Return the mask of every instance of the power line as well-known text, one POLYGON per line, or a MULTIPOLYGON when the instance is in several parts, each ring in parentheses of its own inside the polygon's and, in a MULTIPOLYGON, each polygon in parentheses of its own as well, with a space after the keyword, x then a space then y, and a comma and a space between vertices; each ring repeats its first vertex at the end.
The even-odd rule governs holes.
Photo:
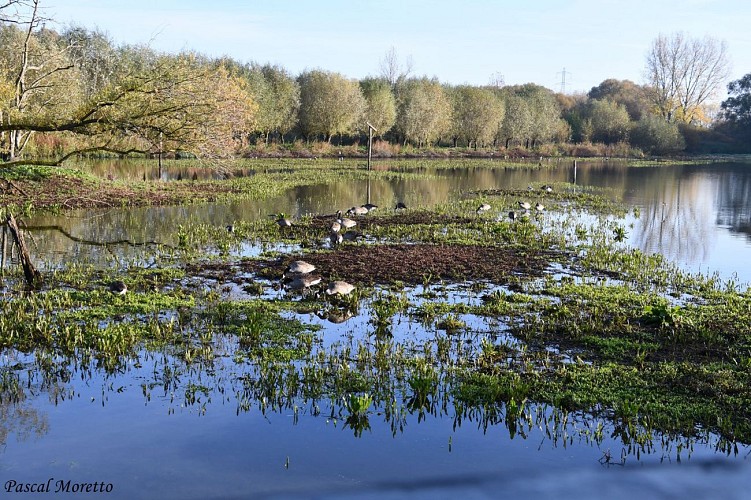
POLYGON ((566 70, 565 66, 561 72, 556 73, 561 75, 560 88, 560 93, 565 93, 566 87, 566 78, 567 74, 571 76, 571 73, 566 71, 566 70))

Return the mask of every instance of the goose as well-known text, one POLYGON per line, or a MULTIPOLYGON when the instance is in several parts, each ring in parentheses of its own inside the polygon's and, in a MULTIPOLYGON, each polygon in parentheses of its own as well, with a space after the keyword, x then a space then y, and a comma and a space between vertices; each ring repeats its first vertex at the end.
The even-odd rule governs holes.
POLYGON ((293 226, 292 225, 292 221, 286 217, 284 213, 281 213, 277 214, 271 214, 270 217, 276 217, 275 221, 278 226, 282 229, 293 226))
POLYGON ((332 246, 335 245, 341 244, 343 240, 344 239, 342 234, 341 234, 337 231, 332 230, 332 231, 329 236, 330 241, 332 246))
POLYGON ((515 211, 510 211, 508 214, 508 216, 511 221, 515 221, 517 217, 517 215, 515 211))
POLYGON ((364 236, 361 232, 355 231, 349 231, 345 233, 344 232, 343 239, 352 242, 356 242, 359 238, 363 238, 364 236))
POLYGON ((397 202, 395 208, 395 210, 406 210, 407 208, 406 204, 405 204, 402 202, 397 202))
POLYGON ((229 225, 225 226, 228 233, 234 233, 235 229, 233 225, 229 225))
POLYGON ((286 288, 293 290, 304 290, 320 283, 321 281, 321 276, 304 275, 300 275, 302 276, 297 276, 286 283, 286 288))
POLYGON ((341 225, 338 221, 334 221, 331 226, 330 228, 332 232, 338 233, 341 229, 341 225))
POLYGON ((368 210, 368 212, 376 210, 378 207, 379 206, 374 204, 368 203, 365 204, 361 206, 364 208, 368 210))
POLYGON ((486 203, 482 203, 476 210, 476 213, 479 215, 490 210, 491 208, 492 207, 488 204, 486 203))
POLYGON ((342 218, 342 213, 340 209, 337 213, 337 222, 346 230, 356 226, 357 225, 356 221, 353 220, 348 218, 342 218))
POLYGON ((343 281, 335 281, 330 283, 326 290, 326 294, 331 295, 336 295, 334 294, 343 295, 348 295, 355 289, 354 285, 348 283, 343 281))
POLYGON ((541 203, 537 202, 535 205, 535 209, 537 212, 541 212, 543 211, 545 207, 541 203))
POLYGON ((313 272, 316 268, 315 266, 307 262, 300 260, 292 262, 287 268, 286 271, 292 273, 305 275, 313 272))
POLYGON ((519 201, 518 203, 519 207, 525 210, 525 211, 530 209, 531 208, 531 204, 529 202, 523 201, 525 202, 519 201))
POLYGON ((359 216, 360 215, 364 215, 368 213, 368 209, 363 206, 359 206, 361 207, 351 207, 347 212, 347 214, 351 215, 355 215, 359 216))
POLYGON ((548 185, 543 185, 541 189, 546 192, 551 193, 553 190, 552 186, 548 185))
POLYGON ((116 281, 112 282, 107 286, 110 292, 116 295, 124 296, 127 291, 127 285, 122 281, 116 281))

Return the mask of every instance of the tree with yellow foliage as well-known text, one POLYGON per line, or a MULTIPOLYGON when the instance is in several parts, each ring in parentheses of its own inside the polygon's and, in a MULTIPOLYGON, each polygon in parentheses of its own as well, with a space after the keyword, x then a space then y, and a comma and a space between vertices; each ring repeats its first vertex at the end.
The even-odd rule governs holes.
POLYGON ((211 65, 194 54, 162 55, 142 47, 126 47, 119 50, 110 72, 93 87, 83 75, 87 74, 86 58, 76 56, 86 52, 78 50, 86 36, 62 37, 51 30, 39 29, 38 0, 30 0, 32 7, 30 17, 17 25, 3 25, 0 34, 3 43, 0 53, 0 145, 7 160, 6 165, 24 163, 58 165, 70 157, 88 152, 105 151, 121 154, 186 152, 201 157, 225 156, 234 153, 236 140, 252 128, 256 107, 242 80, 232 76, 220 65, 211 65), (55 136, 65 149, 52 158, 42 159, 26 152, 37 135, 55 136))

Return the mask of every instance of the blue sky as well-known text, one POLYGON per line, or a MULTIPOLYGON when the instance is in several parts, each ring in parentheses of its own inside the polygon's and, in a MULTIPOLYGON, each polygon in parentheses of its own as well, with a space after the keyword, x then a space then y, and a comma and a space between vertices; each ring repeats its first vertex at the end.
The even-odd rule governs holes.
POLYGON ((380 62, 392 46, 402 61, 411 56, 414 75, 434 77, 445 83, 486 85, 493 74, 502 73, 507 84, 535 83, 561 91, 562 69, 566 70, 566 91, 587 91, 607 78, 628 79, 642 84, 645 55, 652 40, 659 34, 683 31, 694 37, 711 36, 726 41, 732 63, 732 80, 751 72, 751 3, 747 0, 509 0, 387 0, 375 1, 353 0, 249 0, 43 0, 44 12, 61 26, 71 24, 102 29, 117 43, 146 43, 159 50, 173 52, 188 49, 215 56, 227 55, 242 62, 276 63, 295 74, 315 68, 338 72, 353 79, 378 74, 380 62))

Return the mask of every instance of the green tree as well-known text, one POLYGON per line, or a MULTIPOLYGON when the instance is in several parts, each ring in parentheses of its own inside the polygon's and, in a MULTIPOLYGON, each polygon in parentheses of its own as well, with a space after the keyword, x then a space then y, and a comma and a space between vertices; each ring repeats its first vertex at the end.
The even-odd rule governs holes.
POLYGON ((398 87, 399 91, 397 102, 398 108, 396 126, 403 138, 405 144, 409 141, 420 147, 430 145, 449 130, 451 115, 451 104, 449 99, 440 83, 434 79, 421 78, 408 80, 398 87))
MULTIPOLYGON (((254 132, 262 136, 267 145, 273 134, 278 134, 281 139, 296 126, 300 102, 300 87, 296 80, 289 75, 283 68, 271 65, 260 65, 254 63, 233 69, 232 71, 247 82, 249 92, 258 106, 257 118, 254 132)), ((229 67, 238 64, 230 60, 225 63, 229 67)))
POLYGON ((721 107, 724 118, 732 123, 745 128, 751 128, 751 72, 740 79, 731 82, 728 86, 728 98, 722 102, 721 107))
POLYGON ((299 126, 304 136, 309 139, 315 136, 323 136, 324 140, 330 142, 333 135, 353 132, 360 123, 366 104, 358 83, 337 73, 315 70, 302 73, 298 78, 300 90, 299 126))
MULTIPOLYGON (((518 140, 523 140, 527 147, 535 147, 538 143, 547 141, 553 138, 559 126, 558 121, 561 116, 561 110, 554 93, 545 87, 533 84, 527 84, 518 86, 506 87, 506 91, 523 99, 526 104, 529 115, 529 122, 526 127, 525 136, 515 136, 518 140)), ((520 121, 527 119, 523 117, 520 121)), ((516 130, 521 131, 522 127, 516 130)))
POLYGON ((650 154, 664 154, 680 152, 685 149, 686 144, 677 124, 668 122, 662 118, 654 115, 645 115, 638 122, 634 123, 630 136, 630 144, 637 147, 650 154))
POLYGON ((159 55, 144 47, 122 47, 117 49, 116 62, 111 63, 111 46, 99 37, 82 32, 60 36, 56 32, 39 27, 38 1, 30 0, 32 7, 28 18, 20 19, 16 26, 0 26, 1 47, 0 51, 1 91, 7 92, 7 82, 13 82, 10 98, 0 104, 0 138, 5 156, 13 163, 42 163, 56 165, 75 154, 97 151, 156 153, 186 150, 198 156, 214 156, 234 153, 234 138, 251 125, 255 115, 255 106, 241 83, 222 69, 208 64, 195 54, 159 55), (24 152, 36 136, 52 138, 62 144, 64 150, 51 159, 23 158, 24 152), (108 61, 108 70, 93 82, 86 81, 94 69, 95 61, 108 61))
POLYGON ((556 94, 562 109, 562 118, 567 122, 570 132, 570 140, 577 143, 589 141, 591 133, 591 123, 587 121, 589 112, 589 100, 586 95, 582 94, 566 95, 556 94))
POLYGON ((497 132, 505 110, 500 100, 491 89, 463 85, 456 88, 452 91, 453 99, 452 128, 455 132, 455 136, 463 138, 469 148, 474 144, 475 149, 480 145, 490 144, 497 132))
POLYGON ((601 142, 607 144, 612 144, 627 140, 630 126, 629 114, 624 106, 608 100, 592 100, 590 106, 589 119, 592 127, 591 140, 597 142, 601 142))
POLYGON ((587 95, 588 98, 594 100, 608 100, 623 105, 626 109, 632 121, 638 121, 643 116, 649 112, 650 105, 647 96, 647 90, 640 86, 629 80, 606 79, 597 86, 592 88, 587 95))
POLYGON ((264 77, 269 86, 273 99, 273 104, 270 111, 273 118, 270 130, 279 134, 281 139, 297 125, 298 114, 300 105, 300 87, 296 80, 282 67, 266 64, 261 69, 264 77))
POLYGON ((499 131, 499 138, 504 142, 504 146, 508 148, 512 142, 521 143, 531 135, 532 122, 532 118, 527 101, 522 97, 511 93, 505 100, 505 111, 503 121, 499 131))
POLYGON ((381 137, 392 129, 396 121, 396 101, 389 82, 383 79, 377 79, 369 78, 360 81, 360 87, 366 101, 366 108, 364 116, 365 120, 375 127, 377 131, 376 136, 381 137))
POLYGON ((96 30, 91 30, 81 27, 68 27, 61 35, 61 46, 67 48, 70 60, 74 63, 80 73, 81 83, 85 97, 89 98, 95 94, 111 82, 118 68, 118 53, 116 47, 106 34, 96 30))

